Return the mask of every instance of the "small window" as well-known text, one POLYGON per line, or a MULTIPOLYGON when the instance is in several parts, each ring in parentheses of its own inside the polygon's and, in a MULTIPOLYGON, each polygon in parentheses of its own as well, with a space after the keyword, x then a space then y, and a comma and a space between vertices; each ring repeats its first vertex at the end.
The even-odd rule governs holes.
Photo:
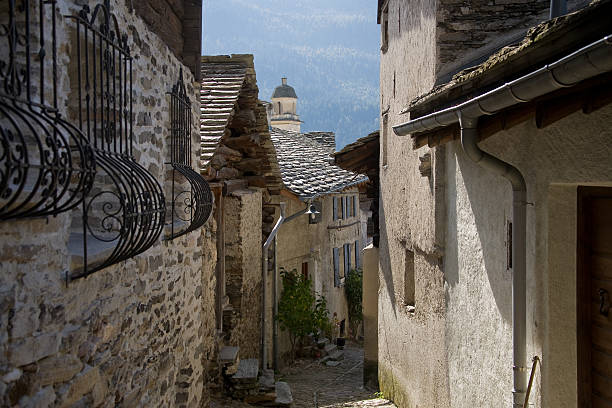
POLYGON ((333 248, 333 261, 334 281, 334 285, 335 287, 339 287, 341 283, 340 278, 339 257, 339 248, 333 248))
POLYGON ((344 244, 343 248, 344 250, 344 277, 349 276, 349 275, 351 271, 351 244, 344 244))
POLYGON ((383 9, 382 13, 381 26, 381 50, 384 54, 388 48, 389 37, 388 32, 389 32, 388 9, 388 4, 386 4, 383 9))
POLYGON ((339 197, 340 203, 340 213, 339 218, 342 219, 346 218, 345 216, 346 210, 345 203, 346 205, 345 197, 339 197))
POLYGON ((309 278, 308 266, 308 262, 303 262, 302 265, 302 275, 304 278, 304 279, 308 280, 309 278))
POLYGON ((408 307, 408 310, 412 309, 412 311, 414 310, 415 300, 415 273, 414 256, 414 252, 410 250, 405 250, 405 262, 404 285, 404 305, 408 307))
POLYGON ((383 166, 387 166, 387 155, 388 123, 388 114, 383 115, 383 127, 382 148, 382 164, 383 166))

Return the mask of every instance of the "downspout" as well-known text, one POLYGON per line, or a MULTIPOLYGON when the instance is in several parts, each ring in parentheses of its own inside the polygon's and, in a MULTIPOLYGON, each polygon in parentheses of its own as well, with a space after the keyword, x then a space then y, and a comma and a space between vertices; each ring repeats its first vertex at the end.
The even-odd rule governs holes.
POLYGON ((477 126, 478 118, 466 118, 459 110, 458 115, 461 128, 461 145, 469 158, 481 166, 507 179, 512 185, 513 222, 512 229, 512 302, 513 368, 513 407, 523 407, 527 382, 526 374, 527 370, 526 365, 526 204, 526 184, 524 178, 518 169, 510 164, 499 159, 480 149, 477 144, 479 138, 477 126))
POLYGON ((266 316, 266 292, 268 268, 268 250, 273 240, 275 240, 277 234, 281 226, 285 219, 285 203, 280 202, 280 216, 264 244, 262 254, 262 292, 261 315, 261 336, 260 353, 262 357, 262 361, 261 365, 262 369, 267 369, 267 349, 266 345, 267 341, 266 330, 266 325, 267 321, 266 316))
POLYGON ((461 129, 461 144, 466 154, 477 163, 509 180, 513 189, 513 280, 512 285, 513 315, 513 406, 523 406, 526 383, 526 196, 525 181, 520 172, 513 166, 481 150, 477 145, 479 139, 477 125, 479 117, 494 114, 508 107, 528 102, 561 88, 573 86, 584 80, 612 71, 612 36, 608 35, 554 62, 506 84, 458 105, 428 114, 393 127, 395 133, 399 136, 404 136, 414 133, 430 131, 459 122, 461 129))

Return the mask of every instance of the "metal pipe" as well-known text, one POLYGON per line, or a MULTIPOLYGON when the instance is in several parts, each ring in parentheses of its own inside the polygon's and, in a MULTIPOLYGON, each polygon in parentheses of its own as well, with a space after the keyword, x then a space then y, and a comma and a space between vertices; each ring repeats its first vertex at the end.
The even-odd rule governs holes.
POLYGON ((280 227, 285 219, 284 215, 286 204, 281 202, 280 205, 280 216, 264 244, 262 250, 262 293, 261 316, 261 336, 260 353, 262 357, 262 361, 261 365, 262 369, 267 369, 267 349, 266 345, 267 341, 266 337, 266 325, 267 321, 266 316, 266 292, 268 268, 268 250, 270 245, 276 236, 280 227))
POLYGON ((465 117, 458 111, 461 128, 461 144, 466 154, 477 164, 507 179, 512 184, 513 196, 512 275, 512 300, 513 354, 513 406, 522 408, 525 397, 526 382, 526 204, 526 184, 523 176, 517 168, 495 157, 480 149, 477 144, 479 139, 477 125, 478 119, 465 117))
POLYGON ((549 14, 550 19, 552 19, 566 14, 567 12, 567 5, 566 0, 551 0, 550 3, 550 16, 549 14))
POLYGON ((275 372, 279 370, 279 357, 278 334, 278 318, 277 320, 278 312, 278 275, 277 252, 277 238, 276 236, 273 243, 274 259, 274 269, 273 292, 273 368, 275 372))
POLYGON ((535 376, 535 372, 537 365, 537 364, 540 360, 538 356, 537 355, 533 357, 532 362, 532 367, 530 376, 527 388, 527 390, 523 406, 523 408, 528 408, 530 393, 532 388, 534 376, 535 376))

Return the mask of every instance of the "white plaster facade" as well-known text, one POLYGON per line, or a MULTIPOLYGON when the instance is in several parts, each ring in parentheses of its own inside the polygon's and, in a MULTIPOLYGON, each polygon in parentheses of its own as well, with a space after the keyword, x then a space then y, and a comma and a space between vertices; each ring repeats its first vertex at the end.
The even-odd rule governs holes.
MULTIPOLYGON (((473 163, 464 153, 457 140, 435 148, 423 147, 413 151, 411 137, 396 137, 391 127, 409 120, 408 114, 400 114, 414 98, 430 90, 436 81, 440 66, 437 41, 439 17, 436 2, 424 1, 409 3, 392 0, 388 3, 388 47, 381 55, 381 119, 380 284, 378 304, 378 350, 380 390, 400 407, 493 407, 512 406, 512 340, 511 271, 507 267, 507 223, 512 220, 511 188, 508 182, 473 163), (432 156, 432 176, 422 176, 419 170, 420 158, 428 153, 432 156), (414 284, 414 303, 405 301, 412 280, 414 284)), ((524 174, 527 184, 527 333, 528 360, 537 355, 544 363, 536 372, 530 403, 537 407, 577 407, 576 284, 576 253, 577 185, 612 186, 612 109, 609 105, 591 114, 575 113, 543 129, 537 129, 532 121, 498 133, 479 144, 482 149, 516 166, 524 174)))

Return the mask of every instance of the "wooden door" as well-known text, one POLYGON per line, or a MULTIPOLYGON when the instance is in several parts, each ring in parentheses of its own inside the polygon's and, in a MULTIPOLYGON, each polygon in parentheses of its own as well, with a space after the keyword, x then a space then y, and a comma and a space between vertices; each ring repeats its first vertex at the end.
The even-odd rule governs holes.
POLYGON ((579 187, 578 192, 578 237, 577 296, 578 340, 578 392, 579 406, 593 408, 607 407, 612 408, 612 200, 612 188, 579 187))

